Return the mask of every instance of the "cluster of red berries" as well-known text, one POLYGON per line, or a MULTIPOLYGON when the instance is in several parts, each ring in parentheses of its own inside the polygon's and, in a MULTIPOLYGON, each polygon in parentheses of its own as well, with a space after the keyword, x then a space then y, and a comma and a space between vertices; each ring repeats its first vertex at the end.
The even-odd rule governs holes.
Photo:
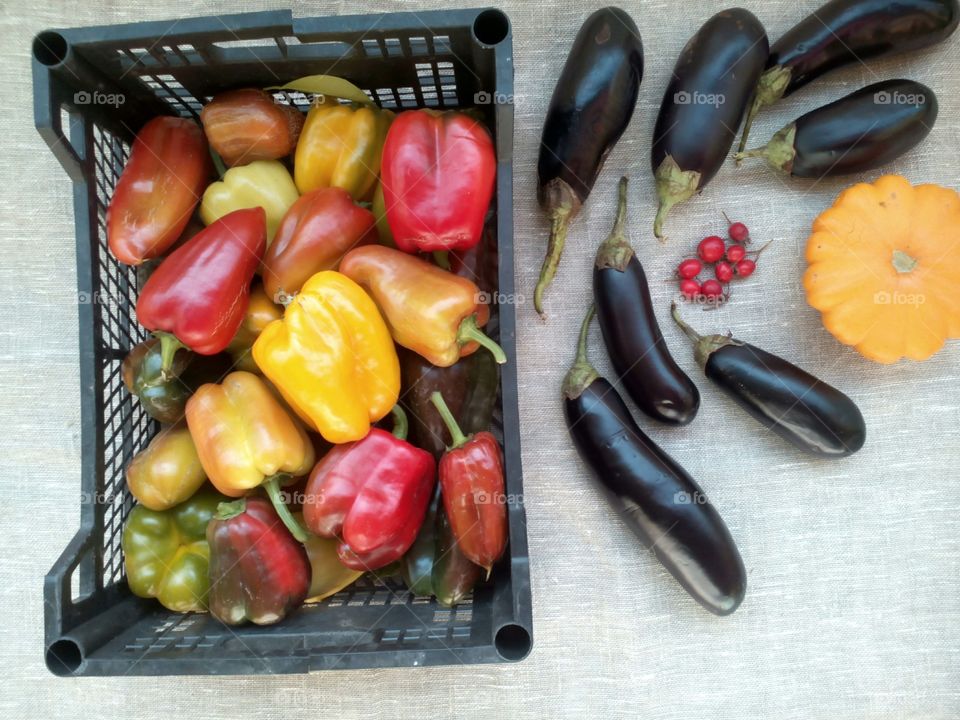
POLYGON ((753 274, 756 268, 756 261, 748 255, 758 256, 763 249, 753 252, 747 251, 746 246, 751 241, 748 227, 743 222, 730 222, 727 231, 730 243, 716 235, 707 237, 700 241, 697 248, 697 257, 682 260, 677 268, 680 292, 689 300, 702 298, 712 302, 721 302, 729 297, 728 287, 730 282, 737 278, 743 279, 753 274), (706 266, 712 266, 714 277, 701 281, 699 277, 706 266))

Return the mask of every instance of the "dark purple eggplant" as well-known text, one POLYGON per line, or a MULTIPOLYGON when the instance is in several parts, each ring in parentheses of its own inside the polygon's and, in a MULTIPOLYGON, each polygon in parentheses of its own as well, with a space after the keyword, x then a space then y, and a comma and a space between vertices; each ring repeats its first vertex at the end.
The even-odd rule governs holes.
POLYGON ((754 15, 740 7, 719 12, 708 20, 688 42, 681 52, 664 95, 654 131, 651 157, 659 205, 653 231, 658 238, 663 236, 663 222, 673 206, 688 199, 710 181, 722 165, 729 151, 756 84, 767 60, 768 42, 764 28, 754 15))
POLYGON ((589 364, 586 350, 587 338, 594 311, 592 306, 582 324, 576 360, 563 383, 564 409, 569 432, 581 457, 589 466, 617 513, 690 595, 706 609, 718 615, 729 615, 740 605, 746 590, 746 573, 739 551, 720 515, 691 476, 639 429, 616 389, 589 364))
POLYGON ((652 418, 669 424, 685 425, 692 421, 698 410, 700 399, 696 386, 678 366, 670 354, 656 319, 645 273, 625 234, 627 177, 620 179, 617 217, 611 235, 599 246, 593 273, 593 287, 598 316, 604 340, 615 370, 630 396, 641 410, 652 418))
POLYGON ((543 128, 538 164, 538 202, 551 218, 551 232, 547 252, 534 293, 534 308, 543 317, 543 293, 556 274, 570 222, 579 212, 590 193, 606 157, 625 131, 633 114, 643 73, 643 50, 640 35, 632 18, 620 8, 608 7, 596 11, 587 18, 576 37, 552 96, 543 128))
POLYGON ((930 46, 942 41, 952 34, 960 21, 960 3, 956 0, 831 0, 793 27, 771 47, 766 69, 761 77, 746 121, 738 150, 744 151, 753 119, 759 110, 774 103, 831 70, 877 57, 894 55, 930 46))
POLYGON ((695 357, 707 376, 748 413, 764 426, 795 446, 811 454, 829 458, 845 457, 859 450, 865 442, 866 430, 863 416, 854 402, 843 393, 782 358, 726 335, 701 336, 682 320, 674 303, 671 313, 677 323, 694 343, 695 357))
POLYGON ((889 80, 868 86, 804 115, 777 132, 765 147, 736 154, 738 160, 749 157, 764 157, 771 167, 798 177, 838 176, 875 169, 901 156, 918 144, 930 133, 939 112, 937 98, 931 89, 920 83, 908 80, 889 80))

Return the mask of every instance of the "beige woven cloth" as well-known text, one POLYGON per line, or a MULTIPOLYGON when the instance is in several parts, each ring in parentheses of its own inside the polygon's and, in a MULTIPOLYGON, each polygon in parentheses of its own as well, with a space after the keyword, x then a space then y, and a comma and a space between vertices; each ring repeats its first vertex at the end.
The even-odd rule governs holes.
MULTIPOLYGON (((674 60, 688 36, 724 3, 632 0, 626 5, 642 30, 647 68, 634 121, 613 154, 572 234, 548 302, 549 322, 540 324, 528 303, 520 309, 519 353, 526 498, 534 600, 534 650, 521 665, 327 672, 314 676, 64 680, 51 677, 43 665, 42 577, 78 527, 79 400, 72 205, 69 181, 32 126, 29 39, 43 29, 291 6, 289 1, 141 3, 140 2, 0 3, 2 98, 0 160, 0 453, 5 475, 0 525, 0 615, 2 619, 0 712, 4 717, 375 718, 778 718, 960 718, 960 345, 954 343, 928 362, 881 368, 834 341, 802 298, 802 250, 810 222, 849 181, 784 182, 760 167, 723 169, 704 194, 672 213, 667 246, 652 239, 653 202, 648 153, 655 114, 674 60), (648 272, 663 331, 684 369, 699 379, 703 407, 693 426, 672 430, 637 416, 642 427, 699 478, 739 543, 749 574, 748 598, 734 616, 720 620, 698 608, 608 511, 567 439, 558 391, 588 298, 592 255, 612 223, 616 180, 622 172, 631 176, 631 239, 648 272), (841 462, 810 460, 763 431, 698 374, 686 343, 667 317, 671 268, 697 239, 722 228, 722 210, 748 222, 756 238, 774 241, 754 279, 737 288, 733 302, 720 312, 690 315, 702 330, 727 330, 796 362, 849 393, 861 406, 870 431, 863 451, 841 462)), ((515 231, 519 288, 530 297, 548 229, 535 203, 535 164, 543 113, 574 33, 596 2, 502 2, 513 23, 516 74, 515 231)), ((837 73, 760 117, 752 136, 759 141, 802 112, 878 79, 905 76, 924 81, 940 95, 940 117, 924 145, 890 168, 912 179, 956 186, 960 140, 960 36, 942 47, 837 73)), ((813 0, 753 0, 747 3, 775 38, 818 4, 813 0)), ((300 16, 425 9, 429 2, 320 2, 293 2, 300 16)), ((613 377, 598 336, 593 335, 593 359, 601 371, 613 377)))

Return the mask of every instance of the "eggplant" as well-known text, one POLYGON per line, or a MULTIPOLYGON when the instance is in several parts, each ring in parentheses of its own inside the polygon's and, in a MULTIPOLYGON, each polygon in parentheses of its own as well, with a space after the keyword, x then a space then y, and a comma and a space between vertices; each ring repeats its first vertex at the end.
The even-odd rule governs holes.
POLYGON ((592 305, 582 325, 576 359, 563 383, 564 408, 569 433, 581 457, 590 467, 615 510, 687 592, 706 609, 717 615, 729 615, 742 603, 746 589, 746 572, 738 549, 716 508, 707 499, 701 488, 683 468, 640 430, 616 389, 589 364, 586 351, 587 337, 594 310, 592 305))
POLYGON ((698 389, 672 358, 656 319, 645 273, 625 235, 627 177, 620 179, 617 217, 611 234, 599 247, 593 272, 593 288, 599 322, 607 349, 617 375, 638 407, 649 416, 662 422, 683 426, 692 421, 698 410, 700 399, 698 389))
POLYGON ((831 70, 877 57, 890 56, 934 45, 949 37, 956 29, 960 20, 960 2, 954 0, 831 0, 793 27, 771 47, 766 69, 760 79, 745 125, 738 150, 743 153, 753 119, 762 108, 778 101, 831 70))
POLYGON ((681 52, 663 98, 655 126, 651 158, 659 204, 654 226, 654 234, 661 239, 663 222, 673 206, 688 199, 712 179, 723 163, 731 147, 753 91, 767 61, 768 41, 764 28, 754 15, 740 7, 719 12, 708 20, 688 42, 681 52))
POLYGON ((550 215, 551 231, 547 252, 534 293, 534 308, 543 317, 543 294, 555 276, 565 242, 568 226, 589 196, 606 157, 625 131, 634 112, 643 73, 643 49, 639 32, 632 18, 620 8, 606 7, 595 12, 587 18, 576 37, 552 96, 543 128, 538 163, 538 203, 550 215))
POLYGON ((694 343, 696 359, 708 378, 714 382, 741 407, 765 427, 803 451, 826 458, 838 458, 851 455, 863 446, 866 438, 865 422, 859 408, 847 395, 780 357, 726 335, 701 336, 680 318, 677 306, 673 304, 671 310, 675 321, 694 343))
POLYGON ((904 154, 922 141, 931 131, 938 115, 938 101, 933 91, 921 83, 899 79, 872 84, 802 116, 777 132, 765 147, 736 154, 737 161, 749 157, 763 157, 771 167, 796 177, 816 178, 849 174, 875 169, 904 154))

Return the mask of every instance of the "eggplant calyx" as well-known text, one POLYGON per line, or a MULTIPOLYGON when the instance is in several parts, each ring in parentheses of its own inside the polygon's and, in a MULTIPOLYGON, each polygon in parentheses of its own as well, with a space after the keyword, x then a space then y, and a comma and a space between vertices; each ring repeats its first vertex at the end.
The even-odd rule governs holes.
POLYGON ((551 222, 551 232, 547 250, 534 293, 534 308, 543 319, 543 293, 555 277, 566 239, 568 224, 580 210, 582 202, 571 187, 560 178, 555 178, 541 188, 540 197, 541 205, 548 211, 551 222))
POLYGON ((625 235, 625 227, 627 204, 627 185, 629 180, 625 177, 621 177, 618 188, 618 207, 615 222, 611 233, 598 249, 595 266, 600 269, 610 268, 623 272, 635 253, 625 235))
POLYGON ((735 156, 738 161, 749 157, 763 157, 771 167, 787 174, 791 173, 796 152, 794 144, 796 133, 796 125, 791 123, 780 130, 773 136, 766 146, 744 152, 738 153, 735 156))
POLYGON ((654 233, 657 238, 663 239, 663 232, 662 227, 667 215, 674 205, 686 201, 698 190, 701 174, 695 171, 684 171, 668 153, 655 172, 656 186, 659 204, 654 224, 654 233))
POLYGON ((590 325, 596 310, 595 304, 591 303, 580 329, 576 358, 564 379, 562 387, 563 395, 570 400, 574 400, 580 396, 600 375, 590 363, 587 354, 587 341, 590 325))
POLYGON ((896 271, 901 274, 905 274, 914 270, 918 263, 918 260, 905 252, 900 250, 894 250, 892 257, 892 264, 896 271))
POLYGON ((694 355, 697 362, 704 371, 711 355, 722 348, 728 346, 741 346, 745 344, 728 335, 717 335, 701 336, 688 324, 680 317, 677 305, 674 301, 671 305, 671 315, 676 323, 694 344, 694 355))
POLYGON ((747 114, 736 157, 738 165, 741 159, 739 154, 744 152, 753 120, 756 115, 762 108, 773 104, 783 97, 791 78, 792 72, 789 67, 777 65, 766 70, 761 76, 758 82, 752 102, 747 114))

